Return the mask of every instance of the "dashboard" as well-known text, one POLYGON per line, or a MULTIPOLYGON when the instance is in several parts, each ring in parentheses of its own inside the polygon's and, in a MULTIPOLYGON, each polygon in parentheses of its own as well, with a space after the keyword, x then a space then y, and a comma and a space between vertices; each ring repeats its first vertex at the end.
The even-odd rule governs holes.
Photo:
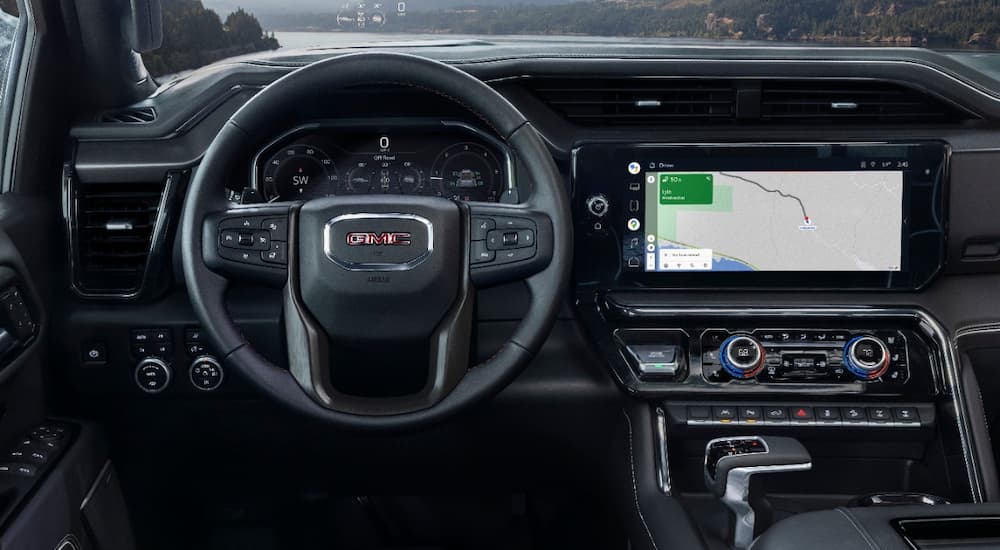
POLYGON ((503 143, 465 123, 444 121, 410 123, 365 121, 354 124, 342 122, 316 122, 297 127, 276 139, 256 154, 253 163, 252 197, 241 197, 243 203, 303 200, 327 196, 374 194, 393 194, 434 196, 463 201, 498 202, 510 185, 509 156, 503 143))

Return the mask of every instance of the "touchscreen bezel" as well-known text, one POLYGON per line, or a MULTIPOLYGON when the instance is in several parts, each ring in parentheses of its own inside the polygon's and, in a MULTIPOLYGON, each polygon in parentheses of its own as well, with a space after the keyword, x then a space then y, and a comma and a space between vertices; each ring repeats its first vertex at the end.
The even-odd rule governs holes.
POLYGON ((945 210, 949 148, 945 142, 918 142, 659 144, 585 144, 573 150, 574 195, 577 206, 578 243, 576 261, 580 282, 634 287, 675 288, 917 289, 926 285, 942 268, 945 248, 945 210), (629 267, 628 259, 635 254, 626 241, 628 219, 635 217, 646 222, 645 183, 636 191, 635 182, 640 182, 649 167, 664 164, 678 167, 676 171, 695 170, 712 170, 712 160, 741 158, 766 159, 773 170, 793 169, 807 170, 811 160, 815 165, 829 164, 832 159, 898 159, 906 163, 903 176, 901 266, 899 271, 705 271, 647 272, 644 265, 629 267), (587 212, 584 203, 593 195, 605 195, 611 205, 605 218, 596 222, 587 212), (644 169, 635 175, 629 174, 628 165, 638 162, 644 169), (609 258, 613 242, 617 257, 609 258))

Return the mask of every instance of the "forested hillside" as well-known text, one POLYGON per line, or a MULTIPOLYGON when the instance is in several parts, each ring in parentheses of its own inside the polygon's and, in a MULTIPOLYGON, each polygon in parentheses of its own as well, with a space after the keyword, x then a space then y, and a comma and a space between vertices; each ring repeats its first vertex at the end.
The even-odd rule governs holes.
POLYGON ((162 0, 164 42, 160 49, 143 55, 144 63, 152 75, 161 75, 196 68, 221 59, 257 51, 276 49, 279 45, 274 37, 265 34, 255 16, 242 9, 230 13, 223 22, 215 11, 205 8, 200 0, 162 0))
MULTIPOLYGON (((525 4, 491 8, 489 0, 468 0, 468 6, 460 9, 420 11, 416 2, 410 2, 411 10, 402 18, 389 17, 383 27, 367 27, 368 31, 491 34, 550 34, 711 38, 812 41, 846 43, 884 43, 902 45, 928 45, 938 47, 961 47, 972 46, 1000 48, 1000 0, 602 0, 543 6, 525 4)), ((325 13, 268 15, 264 21, 272 30, 338 30, 337 11, 325 13)))

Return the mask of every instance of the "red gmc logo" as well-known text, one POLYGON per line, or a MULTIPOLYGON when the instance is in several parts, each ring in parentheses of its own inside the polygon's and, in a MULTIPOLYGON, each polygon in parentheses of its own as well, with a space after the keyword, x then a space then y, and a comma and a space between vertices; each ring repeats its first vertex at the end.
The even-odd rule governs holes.
POLYGON ((346 234, 346 243, 350 246, 360 246, 364 245, 377 246, 409 246, 411 243, 411 233, 407 232, 351 232, 346 234))

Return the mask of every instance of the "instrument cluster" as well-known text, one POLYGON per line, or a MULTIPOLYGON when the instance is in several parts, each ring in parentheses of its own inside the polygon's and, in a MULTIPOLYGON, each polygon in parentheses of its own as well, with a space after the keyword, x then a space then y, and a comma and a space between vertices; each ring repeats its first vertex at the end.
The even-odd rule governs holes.
POLYGON ((256 154, 253 171, 257 199, 268 202, 310 199, 334 195, 391 194, 436 196, 464 201, 497 202, 508 186, 507 157, 501 144, 468 127, 460 125, 437 125, 429 127, 396 127, 382 130, 347 126, 324 126, 316 124, 295 130, 256 154))

